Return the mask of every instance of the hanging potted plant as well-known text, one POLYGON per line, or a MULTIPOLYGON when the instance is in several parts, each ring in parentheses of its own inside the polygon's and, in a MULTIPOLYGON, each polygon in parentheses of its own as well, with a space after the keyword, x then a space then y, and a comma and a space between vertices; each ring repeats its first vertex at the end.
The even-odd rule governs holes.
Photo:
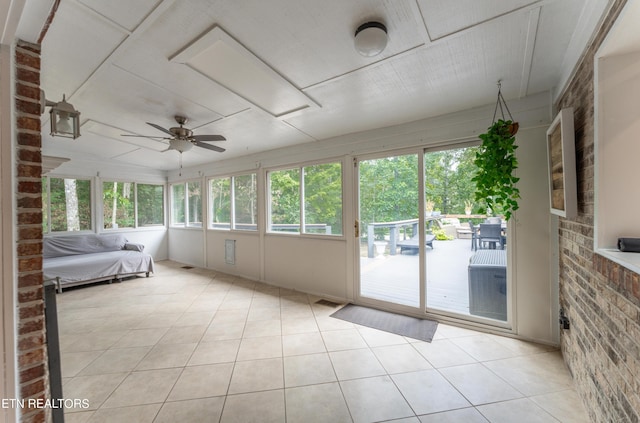
POLYGON ((474 162, 477 168, 477 173, 472 179, 476 184, 475 201, 486 204, 486 209, 494 213, 501 212, 508 221, 514 211, 518 209, 519 190, 516 185, 519 179, 513 175, 518 166, 518 162, 515 153, 517 146, 515 142, 515 136, 519 127, 518 123, 514 122, 506 103, 501 93, 501 82, 498 81, 498 96, 492 124, 484 134, 479 135, 482 143, 474 158, 474 162), (500 108, 502 119, 495 120, 498 108, 500 108), (508 112, 509 120, 505 119, 504 108, 508 112))
POLYGON ((512 132, 514 124, 511 120, 504 120, 500 119, 490 126, 487 132, 478 137, 483 141, 473 160, 477 168, 477 173, 472 179, 476 184, 475 201, 483 203, 493 212, 501 211, 507 220, 511 217, 513 211, 518 209, 519 190, 516 185, 519 179, 513 175, 518 166, 518 162, 515 153, 517 146, 512 132))

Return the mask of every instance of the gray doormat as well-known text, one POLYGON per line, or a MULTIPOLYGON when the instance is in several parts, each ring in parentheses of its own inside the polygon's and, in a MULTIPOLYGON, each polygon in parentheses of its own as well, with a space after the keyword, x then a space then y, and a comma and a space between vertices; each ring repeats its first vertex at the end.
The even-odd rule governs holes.
POLYGON ((429 320, 406 316, 370 308, 349 304, 331 315, 332 317, 369 327, 412 338, 428 342, 431 342, 436 331, 437 327, 437 322, 429 320))

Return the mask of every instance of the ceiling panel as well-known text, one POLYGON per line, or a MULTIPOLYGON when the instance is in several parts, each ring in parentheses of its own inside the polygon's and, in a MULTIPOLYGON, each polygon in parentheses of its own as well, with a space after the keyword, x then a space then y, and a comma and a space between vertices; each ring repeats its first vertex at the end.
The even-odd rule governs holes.
POLYGON ((107 125, 100 122, 90 120, 83 123, 81 130, 82 134, 90 133, 99 136, 112 139, 121 142, 137 147, 141 147, 147 149, 158 152, 164 151, 168 148, 169 144, 166 140, 148 138, 144 137, 130 136, 125 137, 123 134, 130 135, 135 135, 115 126, 107 125))
MULTIPOLYGON (((341 0, 328 0, 320 2, 315 0, 290 1, 282 0, 266 2, 259 0, 242 1, 242 6, 230 8, 221 20, 225 28, 243 44, 299 87, 304 88, 352 71, 424 44, 427 39, 426 32, 414 0, 381 1, 377 0, 354 0, 346 2, 341 0), (387 26, 389 37, 388 45, 381 55, 371 58, 366 58, 359 55, 354 48, 354 34, 359 25, 370 20, 378 20, 387 26)), ((215 2, 210 6, 213 14, 217 8, 215 2)))
POLYGON ((126 34, 86 9, 75 7, 73 2, 60 2, 55 21, 55 25, 51 25, 42 44, 42 55, 43 71, 41 75, 41 85, 44 89, 49 100, 58 101, 62 98, 62 94, 66 93, 68 98, 74 93, 104 60, 125 38, 126 34))
POLYGON ((118 67, 140 78, 174 93, 189 99, 193 102, 217 113, 226 116, 236 113, 249 107, 249 103, 220 85, 212 81, 208 78, 195 72, 182 64, 170 62, 169 58, 172 52, 150 48, 143 40, 135 40, 128 49, 120 54, 115 62, 118 67))
POLYGON ((575 12, 584 7, 584 0, 563 0, 565 1, 547 4, 541 10, 531 71, 528 94, 541 92, 557 84, 561 74, 564 58, 572 36, 581 14, 575 12))
POLYGON ((44 155, 48 155, 64 157, 71 157, 75 159, 85 159, 101 161, 107 160, 140 148, 130 144, 111 139, 106 143, 104 138, 87 131, 83 133, 81 129, 82 136, 74 140, 66 138, 56 137, 54 138, 47 134, 43 134, 42 141, 42 151, 44 155))
POLYGON ((452 2, 449 0, 418 0, 419 6, 430 36, 432 40, 435 40, 481 23, 531 4, 541 3, 539 0, 459 0, 452 2))
POLYGON ((322 111, 304 114, 287 120, 291 124, 320 139, 338 135, 349 130, 361 130, 392 125, 461 110, 459 104, 465 104, 465 109, 494 102, 497 94, 497 81, 502 80, 504 96, 508 98, 517 96, 522 71, 523 51, 526 39, 524 30, 528 17, 520 13, 498 23, 491 23, 481 30, 474 29, 454 40, 441 42, 394 60, 389 60, 377 66, 364 69, 337 80, 309 89, 308 93, 323 104, 322 111), (504 37, 505 30, 518 36, 504 37), (473 53, 477 51, 485 51, 482 55, 473 53))
POLYGON ((136 27, 162 0, 111 0, 107 1, 95 0, 76 0, 95 11, 99 14, 125 28, 132 32, 136 27))
POLYGON ((314 141, 314 139, 283 122, 272 118, 266 113, 259 110, 249 110, 217 122, 197 128, 197 133, 211 133, 224 135, 228 141, 217 144, 228 150, 216 159, 235 157, 296 144, 314 141))
POLYGON ((150 121, 166 128, 177 125, 174 119, 175 114, 185 116, 189 119, 187 127, 200 125, 222 118, 219 114, 194 102, 190 98, 171 92, 164 87, 149 82, 117 67, 111 65, 108 70, 96 77, 94 82, 80 93, 74 101, 74 106, 79 110, 98 121, 110 124, 136 134, 156 136, 162 136, 161 132, 145 124, 150 121))

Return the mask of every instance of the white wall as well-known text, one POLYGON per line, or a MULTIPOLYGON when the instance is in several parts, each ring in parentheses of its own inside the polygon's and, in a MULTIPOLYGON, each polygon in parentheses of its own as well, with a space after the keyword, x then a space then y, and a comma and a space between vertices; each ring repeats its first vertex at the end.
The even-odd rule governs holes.
POLYGON ((198 267, 206 267, 205 260, 205 252, 204 231, 190 228, 170 228, 168 232, 168 240, 169 258, 174 261, 198 267))
POLYGON ((152 255, 155 261, 164 260, 168 259, 168 255, 169 247, 167 231, 165 227, 160 227, 162 228, 150 230, 148 229, 136 231, 128 231, 123 233, 129 242, 140 243, 144 244, 145 248, 144 252, 152 255))
POLYGON ((347 284, 352 283, 351 275, 347 275, 347 261, 351 255, 347 254, 345 239, 329 239, 307 238, 270 234, 265 237, 264 259, 265 263, 264 280, 269 283, 338 300, 347 298, 347 284))
POLYGON ((514 213, 515 227, 515 245, 511 246, 512 259, 510 263, 512 276, 515 283, 514 326, 515 332, 526 338, 548 343, 558 343, 557 319, 558 313, 557 275, 552 272, 552 259, 554 251, 551 244, 556 237, 551 237, 550 230, 553 226, 554 217, 550 214, 546 144, 546 131, 548 126, 527 129, 521 129, 516 137, 518 147, 516 151, 519 164, 516 175, 521 178, 518 184, 521 196, 518 210, 514 213))
POLYGON ((228 273, 248 278, 254 280, 262 280, 261 272, 260 235, 256 232, 248 232, 244 233, 236 231, 231 232, 227 231, 207 231, 206 236, 207 245, 206 250, 206 259, 207 267, 216 269, 222 272, 228 273), (225 261, 225 240, 235 240, 235 264, 227 264, 225 261))
POLYGON ((629 178, 630 173, 637 167, 640 154, 640 143, 637 139, 637 135, 640 131, 640 52, 598 59, 598 92, 597 110, 598 128, 597 136, 596 211, 595 217, 596 239, 596 248, 613 248, 619 237, 640 237, 640 228, 637 211, 640 210, 640 192, 635 181, 629 178))

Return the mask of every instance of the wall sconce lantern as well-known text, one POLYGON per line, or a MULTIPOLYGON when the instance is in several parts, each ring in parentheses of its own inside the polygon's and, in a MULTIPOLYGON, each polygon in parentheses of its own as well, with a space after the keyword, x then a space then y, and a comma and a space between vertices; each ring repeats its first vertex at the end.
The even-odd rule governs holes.
POLYGON ((45 99, 44 92, 41 90, 41 108, 43 113, 45 107, 51 107, 50 114, 50 135, 75 139, 80 136, 80 112, 75 109, 72 104, 66 102, 65 94, 63 96, 63 100, 56 103, 45 99))

